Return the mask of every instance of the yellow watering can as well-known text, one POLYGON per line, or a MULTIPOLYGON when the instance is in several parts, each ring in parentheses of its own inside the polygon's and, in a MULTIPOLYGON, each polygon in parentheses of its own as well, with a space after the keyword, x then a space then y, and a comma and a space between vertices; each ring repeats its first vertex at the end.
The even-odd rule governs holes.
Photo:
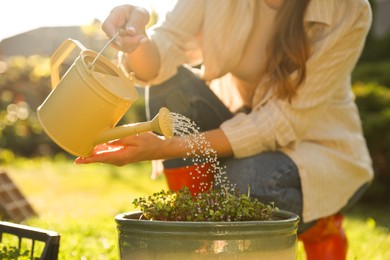
POLYGON ((51 80, 53 89, 46 99, 37 109, 38 118, 44 130, 51 139, 64 150, 75 156, 89 156, 96 145, 105 142, 148 131, 154 131, 168 137, 173 136, 173 125, 170 111, 166 108, 161 108, 159 113, 152 121, 131 124, 115 127, 115 126, 136 100, 138 96, 132 80, 127 77, 119 68, 99 53, 87 49, 79 42, 72 39, 66 39, 51 57, 51 80), (74 49, 76 47, 82 50, 71 66, 60 80, 59 67, 74 49))

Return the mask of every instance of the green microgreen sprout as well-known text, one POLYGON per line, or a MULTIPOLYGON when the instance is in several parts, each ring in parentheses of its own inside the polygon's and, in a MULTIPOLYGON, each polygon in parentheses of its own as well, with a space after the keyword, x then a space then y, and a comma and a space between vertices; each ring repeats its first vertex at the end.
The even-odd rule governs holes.
POLYGON ((144 213, 142 217, 150 220, 173 221, 205 221, 218 222, 225 221, 229 222, 234 221, 263 221, 272 220, 273 214, 279 210, 272 202, 267 205, 254 198, 250 198, 250 193, 248 188, 248 195, 239 193, 239 191, 230 192, 226 189, 211 189, 193 196, 188 188, 185 187, 177 191, 167 191, 163 190, 150 196, 137 198, 133 201, 133 205, 144 213))

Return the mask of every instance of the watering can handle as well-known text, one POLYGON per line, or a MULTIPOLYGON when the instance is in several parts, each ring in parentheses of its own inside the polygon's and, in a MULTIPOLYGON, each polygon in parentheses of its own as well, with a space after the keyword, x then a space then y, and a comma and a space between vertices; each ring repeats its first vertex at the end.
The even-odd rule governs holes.
POLYGON ((80 48, 81 50, 85 50, 86 49, 79 41, 75 40, 69 38, 64 41, 57 49, 52 56, 50 61, 51 63, 51 78, 52 88, 56 87, 60 80, 59 73, 59 68, 62 63, 66 59, 76 46, 80 48))

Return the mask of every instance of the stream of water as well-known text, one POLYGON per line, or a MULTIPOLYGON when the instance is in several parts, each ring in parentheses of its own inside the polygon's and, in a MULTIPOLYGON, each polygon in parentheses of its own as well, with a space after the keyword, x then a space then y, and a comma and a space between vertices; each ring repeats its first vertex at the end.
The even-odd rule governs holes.
MULTIPOLYGON (((203 174, 214 174, 214 183, 211 185, 218 186, 222 189, 227 189, 231 191, 235 189, 234 185, 230 183, 225 173, 225 168, 221 165, 216 152, 211 146, 210 142, 206 140, 205 136, 199 129, 195 122, 183 115, 177 113, 171 112, 173 124, 174 135, 183 137, 186 146, 190 148, 190 152, 187 153, 187 158, 183 158, 186 160, 191 160, 193 165, 195 165, 198 173, 204 172, 201 177, 207 177, 203 174), (201 167, 205 167, 205 163, 211 166, 205 171, 201 171, 201 167)), ((209 190, 208 183, 200 182, 199 191, 209 190)), ((196 179, 200 177, 192 177, 196 179)))

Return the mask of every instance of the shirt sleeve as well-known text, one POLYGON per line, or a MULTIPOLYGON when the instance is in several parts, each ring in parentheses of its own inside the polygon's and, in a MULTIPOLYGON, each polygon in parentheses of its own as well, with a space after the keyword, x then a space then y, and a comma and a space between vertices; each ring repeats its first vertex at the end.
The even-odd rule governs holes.
POLYGON ((263 151, 271 150, 275 150, 279 147, 286 146, 294 146, 297 137, 292 126, 288 120, 283 114, 274 101, 268 100, 264 106, 261 109, 254 111, 247 115, 242 113, 238 114, 230 120, 223 123, 221 127, 228 139, 232 147, 235 157, 240 158, 250 156, 263 151))
POLYGON ((290 103, 276 98, 271 94, 267 99, 262 101, 254 107, 253 111, 249 115, 239 114, 220 125, 232 147, 235 157, 240 158, 250 156, 264 151, 281 149, 285 147, 295 147, 300 141, 308 139, 313 126, 321 125, 321 115, 326 112, 327 107, 338 98, 340 102, 350 102, 353 98, 350 88, 350 75, 362 51, 367 33, 371 24, 371 12, 367 9, 363 12, 359 12, 353 19, 349 19, 344 23, 327 26, 323 25, 324 30, 313 39, 311 55, 307 63, 307 76, 305 82, 300 87, 296 96, 290 103))
POLYGON ((165 66, 161 66, 159 71, 157 77, 148 83, 155 84, 161 83, 176 74, 178 67, 183 64, 194 65, 200 64, 202 60, 202 56, 199 41, 199 36, 202 24, 204 8, 204 1, 196 0, 182 0, 177 2, 173 9, 167 13, 165 18, 158 25, 151 28, 148 32, 150 37, 157 47, 160 55, 161 63, 165 66))

